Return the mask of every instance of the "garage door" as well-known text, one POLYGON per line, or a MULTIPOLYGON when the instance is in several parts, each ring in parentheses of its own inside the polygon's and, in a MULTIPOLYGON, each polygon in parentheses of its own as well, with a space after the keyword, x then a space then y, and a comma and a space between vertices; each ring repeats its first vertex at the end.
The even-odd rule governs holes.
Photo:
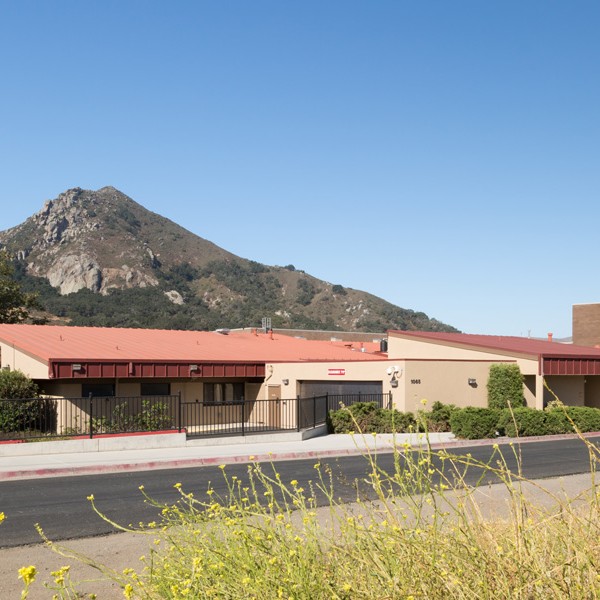
POLYGON ((382 394, 382 381, 352 381, 342 382, 320 381, 300 381, 300 396, 303 398, 328 394, 333 395, 368 394, 382 394))

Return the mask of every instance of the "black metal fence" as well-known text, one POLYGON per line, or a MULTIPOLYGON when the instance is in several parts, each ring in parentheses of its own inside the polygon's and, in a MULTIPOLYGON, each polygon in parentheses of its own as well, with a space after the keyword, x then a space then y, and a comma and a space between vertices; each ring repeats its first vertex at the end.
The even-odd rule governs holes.
POLYGON ((84 398, 44 398, 22 399, 0 399, 0 440, 11 440, 45 438, 93 437, 104 434, 113 434, 129 432, 142 432, 181 429, 179 396, 107 397, 90 397, 84 398))
POLYGON ((181 402, 181 409, 182 420, 188 436, 193 437, 237 435, 243 435, 279 431, 293 431, 298 429, 297 406, 297 399, 264 399, 262 400, 250 400, 204 404, 200 402, 181 402))
POLYGON ((358 394, 322 395, 303 398, 258 400, 204 404, 200 402, 181 402, 181 420, 189 437, 198 437, 238 435, 284 431, 298 431, 317 427, 326 423, 329 411, 338 409, 342 406, 349 406, 357 402, 374 402, 381 408, 391 407, 392 398, 391 394, 358 394))
POLYGON ((392 394, 360 394, 326 395, 305 398, 257 400, 215 403, 185 402, 178 396, 104 397, 70 398, 0 399, 0 441, 45 438, 93 437, 98 435, 172 430, 185 431, 189 437, 222 436, 284 431, 298 431, 317 427, 326 423, 329 411, 358 402, 374 402, 381 407, 391 407, 392 394))

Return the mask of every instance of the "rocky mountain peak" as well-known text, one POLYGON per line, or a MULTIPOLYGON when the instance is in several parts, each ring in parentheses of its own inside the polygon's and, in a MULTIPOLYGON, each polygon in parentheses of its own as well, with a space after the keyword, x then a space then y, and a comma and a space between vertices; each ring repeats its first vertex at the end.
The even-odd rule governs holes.
POLYGON ((96 191, 84 190, 78 187, 67 190, 54 199, 46 201, 40 211, 28 219, 21 225, 0 234, 0 243, 10 249, 17 259, 27 260, 27 272, 33 275, 46 277, 52 286, 58 288, 61 294, 70 294, 84 288, 94 292, 107 293, 108 289, 141 285, 156 285, 158 280, 146 270, 131 268, 124 262, 134 265, 141 263, 140 254, 147 254, 146 247, 136 252, 123 247, 123 229, 131 229, 131 223, 139 223, 129 207, 145 210, 113 187, 108 186, 96 191))
POLYGON ((58 314, 67 315, 77 324, 193 328, 236 327, 259 323, 264 316, 273 316, 273 326, 354 330, 417 329, 454 330, 422 314, 397 307, 367 293, 322 281, 292 267, 271 267, 238 257, 161 216, 148 210, 111 185, 97 190, 69 189, 44 204, 41 210, 20 225, 0 233, 0 248, 5 248, 18 262, 18 270, 31 291, 41 289, 58 314), (75 301, 62 298, 88 289, 98 296, 79 295, 75 301))

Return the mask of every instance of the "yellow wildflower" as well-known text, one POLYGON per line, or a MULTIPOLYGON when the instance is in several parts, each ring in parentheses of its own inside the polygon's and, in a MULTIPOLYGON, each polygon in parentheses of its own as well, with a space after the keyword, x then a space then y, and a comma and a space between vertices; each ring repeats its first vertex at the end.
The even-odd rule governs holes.
POLYGON ((26 586, 29 586, 35 579, 37 572, 36 567, 31 565, 27 567, 23 567, 18 570, 19 576, 24 582, 26 586))

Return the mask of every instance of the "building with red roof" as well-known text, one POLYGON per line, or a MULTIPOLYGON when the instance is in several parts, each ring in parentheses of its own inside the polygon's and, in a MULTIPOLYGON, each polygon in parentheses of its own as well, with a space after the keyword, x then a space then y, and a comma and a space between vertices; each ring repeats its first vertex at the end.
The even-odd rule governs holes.
POLYGON ((353 390, 366 389, 381 391, 381 373, 387 366, 376 369, 377 377, 368 365, 385 363, 387 355, 381 352, 379 344, 370 342, 328 341, 300 339, 271 332, 265 333, 254 330, 213 332, 0 324, 0 364, 4 368, 21 370, 34 379, 47 394, 71 397, 92 395, 139 395, 142 388, 159 390, 203 401, 205 391, 212 395, 238 395, 247 398, 272 397, 285 395, 290 397, 315 391, 314 376, 320 382, 340 384, 340 376, 353 390))
POLYGON ((550 401, 557 397, 565 404, 571 405, 600 407, 600 349, 555 342, 551 337, 547 340, 507 336, 501 336, 427 332, 389 331, 388 336, 388 353, 390 358, 403 358, 405 385, 401 387, 394 401, 408 410, 414 410, 422 398, 454 403, 463 406, 487 406, 487 382, 490 364, 504 362, 518 364, 524 376, 524 394, 528 406, 542 408, 550 401))
POLYGON ((541 408, 556 396, 569 405, 600 406, 600 349, 527 338, 447 333, 388 331, 387 353, 377 342, 366 339, 302 339, 278 333, 249 330, 211 332, 0 324, 0 364, 3 369, 19 369, 34 379, 46 394, 69 398, 95 396, 135 397, 149 395, 179 395, 184 402, 215 406, 230 402, 307 397, 323 394, 393 394, 393 405, 401 411, 419 411, 423 399, 464 406, 486 406, 490 364, 517 363, 524 376, 524 394, 528 406, 541 408))

